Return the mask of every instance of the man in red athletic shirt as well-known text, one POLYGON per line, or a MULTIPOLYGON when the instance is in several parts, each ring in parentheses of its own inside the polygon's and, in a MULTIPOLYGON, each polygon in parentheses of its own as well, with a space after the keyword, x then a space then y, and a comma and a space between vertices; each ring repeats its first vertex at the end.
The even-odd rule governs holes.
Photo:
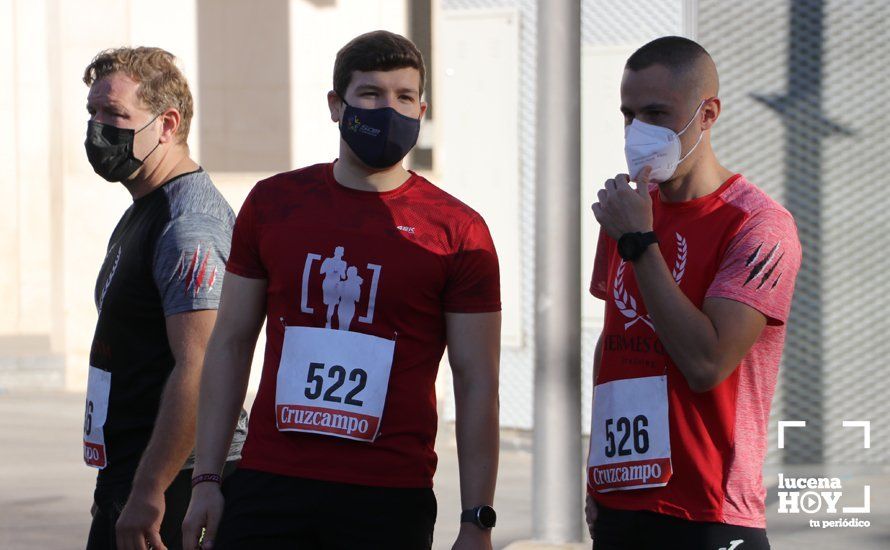
POLYGON ((606 303, 604 328, 596 346, 594 365, 595 387, 588 472, 587 518, 597 550, 667 548, 697 549, 738 548, 745 550, 767 548, 762 467, 767 448, 767 425, 801 251, 794 220, 788 211, 743 177, 722 167, 711 148, 710 133, 721 112, 716 66, 706 51, 692 40, 665 36, 642 47, 628 59, 621 86, 621 109, 626 121, 625 150, 630 174, 620 174, 606 182, 592 208, 601 228, 590 291, 606 303))
POLYGON ((454 374, 462 505, 461 529, 454 548, 490 549, 498 449, 498 380, 500 312, 498 261, 489 232, 481 216, 422 177, 403 168, 402 160, 415 144, 423 114, 424 65, 419 51, 410 40, 379 30, 355 38, 338 53, 334 70, 334 90, 327 94, 332 120, 340 124, 340 159, 278 175, 258 183, 247 198, 236 222, 218 320, 208 350, 200 403, 193 498, 184 527, 184 546, 196 547, 202 526, 207 528, 203 548, 431 548, 437 505, 431 487, 436 464, 434 445, 437 422, 434 382, 446 345, 454 374), (246 389, 252 352, 264 317, 267 321, 267 342, 263 372, 240 467, 220 489, 218 476, 246 389))

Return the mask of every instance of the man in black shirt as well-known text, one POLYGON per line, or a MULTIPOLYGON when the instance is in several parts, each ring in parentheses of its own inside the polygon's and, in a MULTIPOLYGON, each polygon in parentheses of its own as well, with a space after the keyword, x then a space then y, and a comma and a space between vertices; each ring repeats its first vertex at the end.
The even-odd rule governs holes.
MULTIPOLYGON (((99 468, 88 549, 180 548, 181 525, 189 500, 197 398, 205 348, 216 317, 234 219, 233 211, 203 170, 190 157, 187 139, 193 108, 188 85, 170 53, 157 48, 122 48, 100 52, 85 70, 84 81, 89 87, 87 107, 90 114, 85 145, 90 164, 103 179, 123 183, 134 199, 113 231, 94 294, 99 315, 90 356, 89 381, 84 424, 84 459, 88 465, 99 468)), ((238 459, 246 431, 244 411, 228 455, 229 463, 238 459)))

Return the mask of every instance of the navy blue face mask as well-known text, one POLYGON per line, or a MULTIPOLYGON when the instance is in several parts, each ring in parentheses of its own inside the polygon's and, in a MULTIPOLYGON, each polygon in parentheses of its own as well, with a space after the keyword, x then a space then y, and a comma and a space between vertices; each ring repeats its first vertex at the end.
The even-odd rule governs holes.
POLYGON ((403 115, 390 107, 374 109, 364 109, 351 106, 343 100, 346 107, 339 126, 341 136, 353 152, 362 162, 371 167, 381 169, 392 167, 400 162, 416 144, 420 129, 420 120, 403 115))

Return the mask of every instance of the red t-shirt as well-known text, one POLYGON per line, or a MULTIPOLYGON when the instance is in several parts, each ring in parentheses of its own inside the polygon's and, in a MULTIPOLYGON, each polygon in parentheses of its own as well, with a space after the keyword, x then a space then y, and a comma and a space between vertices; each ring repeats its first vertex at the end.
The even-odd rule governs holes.
POLYGON ((802 258, 795 222, 788 211, 740 175, 735 175, 710 195, 682 203, 661 202, 657 185, 651 188, 655 229, 662 255, 684 294, 700 309, 707 297, 724 298, 741 302, 763 313, 768 325, 732 374, 712 391, 694 394, 654 332, 630 263, 624 263, 617 253, 615 240, 601 231, 590 292, 606 302, 601 364, 596 384, 667 373, 669 422, 673 476, 665 487, 598 493, 587 487, 598 503, 608 507, 630 510, 647 510, 695 521, 709 521, 761 528, 765 527, 765 490, 762 479, 762 468, 767 449, 767 432, 770 407, 775 388, 796 275, 802 258), (623 277, 616 276, 623 263, 623 277), (628 323, 642 316, 641 322, 628 323))
POLYGON ((477 313, 500 311, 499 271, 496 253, 486 224, 478 213, 413 172, 408 180, 394 191, 379 193, 354 190, 339 185, 333 177, 333 164, 320 164, 260 181, 249 195, 237 217, 227 271, 243 277, 267 279, 267 341, 263 371, 243 452, 242 467, 285 475, 356 484, 392 487, 431 487, 437 459, 434 448, 437 423, 434 381, 446 344, 445 312, 477 313), (324 273, 355 269, 363 282, 356 291, 355 312, 348 330, 397 341, 379 435, 373 444, 316 434, 277 431, 275 415, 276 385, 285 325, 325 328, 329 302, 324 273))

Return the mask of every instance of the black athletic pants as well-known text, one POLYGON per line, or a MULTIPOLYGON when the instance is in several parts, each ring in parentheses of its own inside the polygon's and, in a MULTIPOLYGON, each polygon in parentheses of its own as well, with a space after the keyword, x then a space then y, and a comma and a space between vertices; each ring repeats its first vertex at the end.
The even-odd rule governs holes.
POLYGON ((341 550, 427 550, 431 548, 437 509, 435 496, 431 488, 387 488, 328 482, 273 474, 252 470, 239 469, 224 482, 225 509, 214 544, 214 550, 254 548, 271 548, 341 550))
MULTIPOLYGON (((93 519, 86 548, 90 550, 116 550, 115 525, 128 498, 132 487, 131 481, 97 486, 94 495, 94 499, 97 509, 93 519)), ((182 548, 182 523, 188 508, 191 494, 191 480, 194 470, 188 469, 180 471, 165 493, 165 513, 160 530, 161 538, 169 550, 177 550, 182 548)), ((227 462, 224 471, 224 476, 235 470, 237 461, 227 462)))
POLYGON ((594 550, 766 550, 770 548, 765 529, 752 528, 713 522, 695 522, 647 511, 629 511, 610 509, 599 506, 597 518, 594 523, 594 550))

